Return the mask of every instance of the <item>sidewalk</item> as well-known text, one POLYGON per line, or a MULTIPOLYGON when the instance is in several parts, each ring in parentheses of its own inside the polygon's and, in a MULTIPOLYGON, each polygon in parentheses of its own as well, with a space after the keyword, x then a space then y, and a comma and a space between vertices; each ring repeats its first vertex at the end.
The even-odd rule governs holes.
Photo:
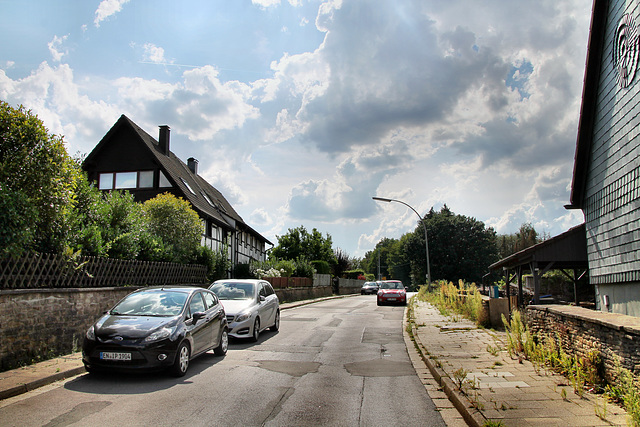
POLYGON ((413 331, 415 345, 407 338, 407 348, 413 347, 410 355, 420 378, 449 426, 456 425, 482 426, 489 420, 506 427, 519 426, 594 426, 627 425, 627 414, 623 409, 611 403, 605 403, 604 398, 587 392, 581 397, 575 394, 569 380, 562 376, 541 370, 537 373, 530 361, 512 360, 506 350, 506 332, 476 328, 474 323, 463 319, 455 321, 440 314, 437 308, 427 303, 416 300, 414 312, 415 324, 413 331), (467 424, 450 412, 453 405, 467 424), (463 384, 464 394, 459 391, 459 384, 463 384), (426 363, 428 369, 419 369, 426 363))
MULTIPOLYGON (((48 360, 31 365, 3 372, 0 372, 0 400, 19 395, 54 382, 86 372, 83 365, 81 352, 76 352, 71 354, 48 360)), ((352 295, 332 296, 318 299, 306 300, 280 304, 280 309, 283 310, 317 302, 323 300, 348 297, 356 295, 352 295)))

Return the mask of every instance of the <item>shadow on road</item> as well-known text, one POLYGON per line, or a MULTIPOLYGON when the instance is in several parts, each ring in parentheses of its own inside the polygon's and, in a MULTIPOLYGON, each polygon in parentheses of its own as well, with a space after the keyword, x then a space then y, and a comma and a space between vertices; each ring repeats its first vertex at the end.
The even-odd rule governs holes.
POLYGON ((176 385, 191 383, 190 379, 223 360, 225 358, 216 356, 212 352, 208 352, 191 361, 187 372, 184 377, 177 378, 172 376, 166 371, 142 373, 119 372, 113 371, 88 374, 84 374, 65 384, 65 388, 77 392, 93 394, 144 394, 167 389, 176 385))

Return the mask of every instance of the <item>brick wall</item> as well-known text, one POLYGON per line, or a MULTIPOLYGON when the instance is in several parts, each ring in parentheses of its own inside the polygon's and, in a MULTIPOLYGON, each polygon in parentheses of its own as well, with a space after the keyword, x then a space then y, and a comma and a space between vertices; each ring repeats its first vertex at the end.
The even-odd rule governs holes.
POLYGON ((24 364, 62 354, 66 354, 80 350, 85 332, 90 325, 123 297, 137 288, 133 287, 117 288, 71 289, 9 290, 0 290, 0 355, 0 370, 10 369, 24 364))
POLYGON ((640 375, 640 318, 626 315, 595 311, 579 307, 569 306, 528 306, 526 312, 526 319, 527 325, 532 332, 539 336, 559 336, 563 348, 567 354, 582 357, 586 357, 591 350, 598 350, 604 362, 605 374, 608 380, 614 380, 615 375, 616 359, 620 362, 621 366, 631 371, 636 375, 640 375))

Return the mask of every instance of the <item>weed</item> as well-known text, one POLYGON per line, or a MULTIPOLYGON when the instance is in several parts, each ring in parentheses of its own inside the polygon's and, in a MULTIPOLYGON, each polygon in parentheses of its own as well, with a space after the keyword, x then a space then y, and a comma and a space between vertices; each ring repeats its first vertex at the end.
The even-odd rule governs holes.
POLYGON ((483 425, 483 427, 503 427, 504 425, 502 421, 500 420, 487 420, 483 425))
POLYGON ((602 406, 600 406, 597 399, 594 407, 595 415, 599 417, 600 419, 604 421, 606 420, 607 412, 607 405, 606 398, 603 398, 602 402, 602 406))
POLYGON ((467 376, 468 372, 464 368, 460 368, 453 372, 454 380, 457 385, 458 389, 462 390, 462 386, 467 376))

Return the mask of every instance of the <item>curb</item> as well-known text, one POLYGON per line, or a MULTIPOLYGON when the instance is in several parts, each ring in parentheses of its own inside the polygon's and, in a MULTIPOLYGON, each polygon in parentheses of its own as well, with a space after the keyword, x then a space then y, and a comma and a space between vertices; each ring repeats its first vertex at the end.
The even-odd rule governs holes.
POLYGON ((81 374, 86 372, 84 366, 80 366, 63 371, 35 380, 4 390, 0 390, 0 401, 8 398, 17 396, 47 385, 57 381, 81 374))
POLYGON ((426 352, 426 348, 420 340, 417 333, 417 329, 414 322, 408 320, 408 307, 405 311, 405 326, 403 329, 403 334, 407 335, 416 348, 422 360, 428 368, 434 378, 443 390, 449 399, 469 426, 476 427, 483 427, 488 420, 480 411, 473 407, 469 399, 459 390, 446 372, 442 368, 438 367, 426 352), (411 324, 411 332, 407 332, 406 328, 406 324, 411 324))

